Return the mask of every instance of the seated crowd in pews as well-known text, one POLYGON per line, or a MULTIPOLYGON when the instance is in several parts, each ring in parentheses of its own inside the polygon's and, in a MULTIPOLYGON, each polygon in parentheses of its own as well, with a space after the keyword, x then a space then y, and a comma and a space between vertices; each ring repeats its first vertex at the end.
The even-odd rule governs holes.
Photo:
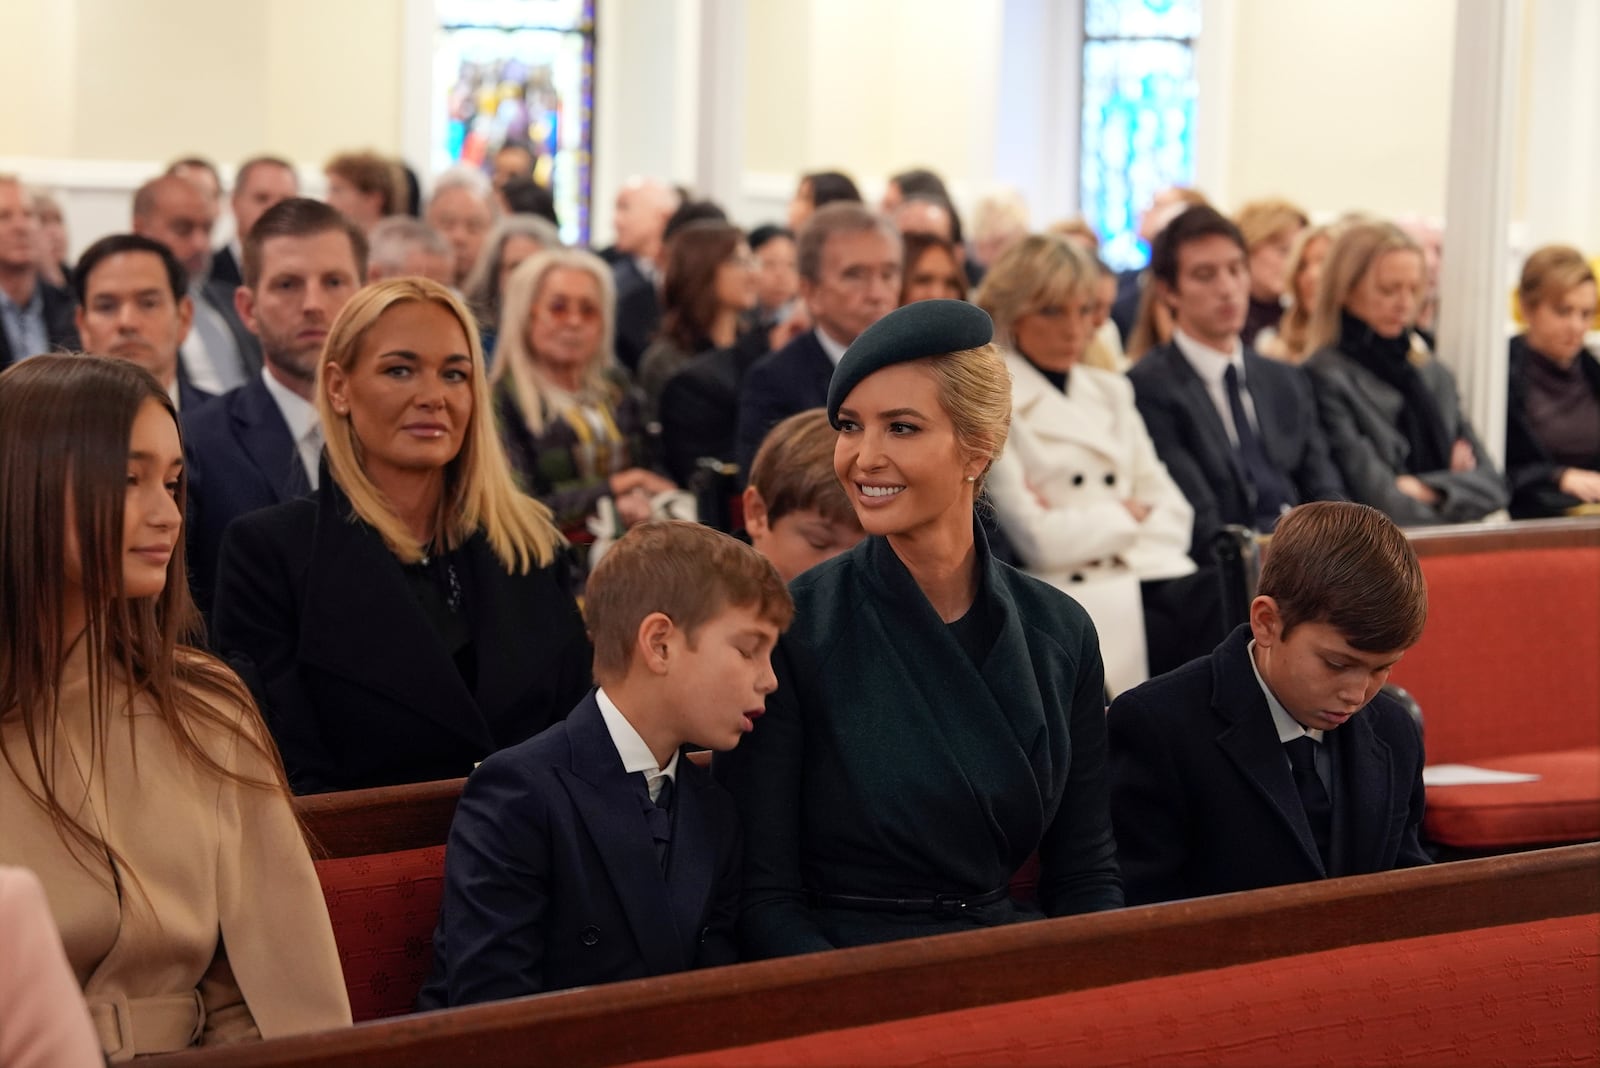
POLYGON ((783 229, 745 236, 712 206, 645 179, 619 194, 616 248, 563 249, 551 224, 506 212, 517 174, 441 178, 420 221, 403 216, 404 183, 385 159, 356 153, 330 162, 328 203, 300 197, 289 165, 265 156, 241 166, 232 199, 240 238, 211 253, 221 185, 192 159, 138 190, 129 233, 101 238, 54 287, 33 255, 33 208, 19 182, 0 177, 0 221, 20 218, 24 244, 0 242, 6 333, 0 373, 0 601, 10 621, 0 642, 0 862, 37 874, 86 1005, 58 1007, 64 1044, 89 1033, 112 1059, 336 1027, 351 1019, 331 930, 290 795, 468 777, 450 838, 426 1009, 682 970, 1423 864, 1421 732, 1380 687, 1424 627, 1428 594, 1402 526, 1557 513, 1600 500, 1600 365, 1582 346, 1596 307, 1594 270, 1572 249, 1547 247, 1528 259, 1517 298, 1529 328, 1512 341, 1506 475, 1495 470, 1417 319, 1428 283, 1423 247, 1392 223, 1356 218, 1314 231, 1291 205, 1246 209, 1238 225, 1187 191, 1153 222, 1150 268, 1115 281, 1080 235, 1012 233, 974 258, 937 176, 909 171, 880 215, 836 172, 806 176, 783 229), (1226 525, 1275 535, 1246 623, 1227 633, 1213 544, 1226 525), (658 518, 677 491, 716 471, 731 531, 658 518), (1132 299, 1149 337, 1123 346, 1112 305, 1132 299), (687 747, 717 751, 709 774, 679 755, 687 747), (1014 894, 1012 878, 1033 863, 1036 893, 1014 894))

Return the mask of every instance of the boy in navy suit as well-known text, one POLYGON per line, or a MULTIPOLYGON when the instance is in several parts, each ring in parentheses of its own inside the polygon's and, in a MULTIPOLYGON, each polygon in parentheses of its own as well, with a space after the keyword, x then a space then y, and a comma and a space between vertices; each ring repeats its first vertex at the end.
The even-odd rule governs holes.
POLYGON ((773 567, 750 547, 705 527, 683 522, 654 522, 637 526, 613 546, 588 578, 586 610, 598 686, 563 722, 484 761, 469 777, 452 823, 432 973, 417 1002, 425 1010, 732 963, 740 876, 739 823, 732 799, 680 751, 686 746, 731 750, 763 712, 765 697, 777 687, 769 655, 793 614, 792 600, 773 567))
POLYGON ((1248 624, 1239 626, 1212 654, 1126 692, 1108 710, 1112 813, 1127 902, 1149 903, 1426 864, 1419 833, 1424 802, 1422 737, 1419 727, 1400 704, 1379 692, 1395 663, 1421 635, 1428 605, 1422 573, 1408 540, 1384 514, 1362 504, 1319 502, 1294 508, 1280 521, 1266 557, 1248 624))

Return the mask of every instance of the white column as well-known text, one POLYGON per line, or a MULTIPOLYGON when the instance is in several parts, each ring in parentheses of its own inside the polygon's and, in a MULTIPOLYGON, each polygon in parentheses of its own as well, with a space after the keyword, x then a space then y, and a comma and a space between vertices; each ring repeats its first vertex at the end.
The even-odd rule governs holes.
POLYGON ((1002 14, 1001 49, 994 117, 994 178, 997 183, 1016 187, 1027 201, 1034 226, 1079 213, 1079 112, 1081 108, 1083 0, 1005 0, 1002 14))
POLYGON ((747 0, 700 0, 698 80, 695 88, 698 135, 692 182, 698 195, 720 203, 736 217, 742 205, 745 115, 744 110, 747 0))
POLYGON ((1596 198, 1594 176, 1600 172, 1600 37, 1600 4, 1590 0, 1539 0, 1530 9, 1531 41, 1527 53, 1526 150, 1522 158, 1527 252, 1540 245, 1556 243, 1572 244, 1592 254, 1600 250, 1600 198, 1596 198))
POLYGON ((1470 0, 1457 4, 1445 227, 1440 285, 1439 356, 1457 375, 1464 411, 1497 465, 1503 465, 1506 397, 1508 241, 1513 159, 1516 148, 1515 113, 1522 27, 1522 0, 1470 0))

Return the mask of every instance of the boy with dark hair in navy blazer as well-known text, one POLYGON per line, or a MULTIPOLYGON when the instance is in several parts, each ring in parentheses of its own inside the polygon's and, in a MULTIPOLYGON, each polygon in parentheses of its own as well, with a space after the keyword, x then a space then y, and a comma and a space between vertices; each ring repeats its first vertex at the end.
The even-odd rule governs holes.
POLYGON ((1392 667, 1421 635, 1427 612, 1426 588, 1415 554, 1399 529, 1377 509, 1338 501, 1298 506, 1281 519, 1268 551, 1249 618, 1211 654, 1126 692, 1108 710, 1112 817, 1128 904, 1179 899, 1428 864, 1419 835, 1424 803, 1422 738, 1419 727, 1399 703, 1380 693, 1392 667))
POLYGON ((731 797, 680 751, 686 746, 731 750, 754 725, 776 683, 769 654, 794 613, 789 594, 771 565, 750 547, 709 528, 682 522, 654 522, 637 526, 611 548, 588 578, 587 611, 598 687, 560 724, 486 759, 469 777, 452 823, 432 973, 417 1002, 425 1010, 732 963, 741 869, 738 817, 731 797))

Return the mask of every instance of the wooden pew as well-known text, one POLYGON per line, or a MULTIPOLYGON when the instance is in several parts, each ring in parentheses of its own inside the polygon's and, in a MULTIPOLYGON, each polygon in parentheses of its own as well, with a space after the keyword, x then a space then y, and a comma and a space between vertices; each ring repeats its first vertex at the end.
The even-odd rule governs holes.
POLYGON ((1600 912, 1600 845, 1584 845, 1034 923, 634 981, 371 1023, 345 1030, 153 1059, 149 1064, 177 1068, 278 1068, 311 1064, 342 1068, 433 1066, 608 1065, 740 1046, 837 1029, 982 1007, 1347 947, 1600 912))
POLYGON ((455 779, 295 797, 294 806, 313 843, 313 856, 326 859, 389 853, 444 844, 465 779, 455 779))

